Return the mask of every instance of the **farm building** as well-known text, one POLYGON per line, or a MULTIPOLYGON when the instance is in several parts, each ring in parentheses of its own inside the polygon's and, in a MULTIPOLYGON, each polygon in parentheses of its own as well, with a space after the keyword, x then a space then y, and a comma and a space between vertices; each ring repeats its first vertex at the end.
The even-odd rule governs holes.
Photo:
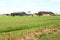
POLYGON ((51 16, 55 14, 52 12, 41 11, 41 12, 36 13, 36 15, 41 16, 51 16))
POLYGON ((33 16, 33 14, 26 14, 26 16, 33 16))

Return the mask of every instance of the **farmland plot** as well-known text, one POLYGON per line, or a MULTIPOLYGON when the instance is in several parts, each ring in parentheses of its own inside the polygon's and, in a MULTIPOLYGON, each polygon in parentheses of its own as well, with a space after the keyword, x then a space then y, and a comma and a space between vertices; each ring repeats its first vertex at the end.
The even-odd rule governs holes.
MULTIPOLYGON (((8 17, 8 16, 6 16, 4 17, 2 16, 0 17, 0 40, 16 40, 17 39, 17 37, 22 37, 22 40, 23 40, 24 36, 28 34, 34 33, 46 29, 46 28, 53 28, 56 27, 60 25, 60 16, 49 16, 49 17, 44 17, 44 16, 41 16, 41 17, 8 17), (22 36, 23 36, 23 37, 22 36)), ((44 39, 41 39, 44 40, 44 39)), ((44 34, 44 35, 46 35, 44 34)), ((57 35, 57 34, 56 34, 57 35)), ((46 36, 47 37, 47 36, 46 36)), ((30 40, 30 39, 29 39, 30 40)), ((48 40, 48 39, 47 40, 48 40)), ((57 40, 58 40, 58 39, 57 40)))

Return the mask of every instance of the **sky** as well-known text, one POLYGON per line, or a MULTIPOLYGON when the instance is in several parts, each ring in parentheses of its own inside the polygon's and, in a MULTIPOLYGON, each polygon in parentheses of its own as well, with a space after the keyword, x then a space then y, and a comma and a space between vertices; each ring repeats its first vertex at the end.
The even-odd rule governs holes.
POLYGON ((31 11, 31 13, 33 13, 41 11, 50 11, 55 13, 60 14, 60 0, 0 0, 0 14, 4 14, 14 12, 19 12, 23 11, 28 12, 26 11, 31 11))

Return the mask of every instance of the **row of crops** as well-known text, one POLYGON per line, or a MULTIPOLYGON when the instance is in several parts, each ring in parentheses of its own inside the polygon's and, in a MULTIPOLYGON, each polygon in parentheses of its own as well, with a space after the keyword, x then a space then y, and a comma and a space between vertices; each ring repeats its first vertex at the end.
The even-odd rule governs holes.
MULTIPOLYGON (((52 26, 55 26, 59 21, 60 23, 60 20, 53 20, 55 21, 50 20, 52 21, 42 22, 33 22, 26 24, 20 24, 22 25, 16 24, 18 25, 14 24, 16 25, 12 24, 8 25, 5 27, 0 27, 0 32, 7 32, 12 31, 21 30, 33 28, 41 27, 42 28, 43 27, 44 29, 44 25, 46 27, 50 26, 48 27, 52 26), (55 25, 53 25, 53 24, 54 24, 55 25)), ((3 24, 3 26, 4 26, 4 25, 3 24)))

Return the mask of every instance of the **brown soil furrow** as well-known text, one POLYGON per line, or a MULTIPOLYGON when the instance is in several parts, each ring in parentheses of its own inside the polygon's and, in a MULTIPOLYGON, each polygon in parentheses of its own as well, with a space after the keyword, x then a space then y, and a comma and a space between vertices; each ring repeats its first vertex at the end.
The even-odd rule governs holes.
MULTIPOLYGON (((46 33, 46 34, 54 30, 56 30, 60 32, 60 29, 58 29, 60 26, 60 24, 58 27, 52 28, 42 29, 44 30, 40 31, 39 30, 36 32, 31 33, 20 37, 15 38, 15 40, 26 40, 33 39, 31 40, 36 40, 38 39, 33 36, 36 35, 40 35, 44 33, 46 33)), ((54 32, 54 34, 55 34, 55 33, 54 32)))

